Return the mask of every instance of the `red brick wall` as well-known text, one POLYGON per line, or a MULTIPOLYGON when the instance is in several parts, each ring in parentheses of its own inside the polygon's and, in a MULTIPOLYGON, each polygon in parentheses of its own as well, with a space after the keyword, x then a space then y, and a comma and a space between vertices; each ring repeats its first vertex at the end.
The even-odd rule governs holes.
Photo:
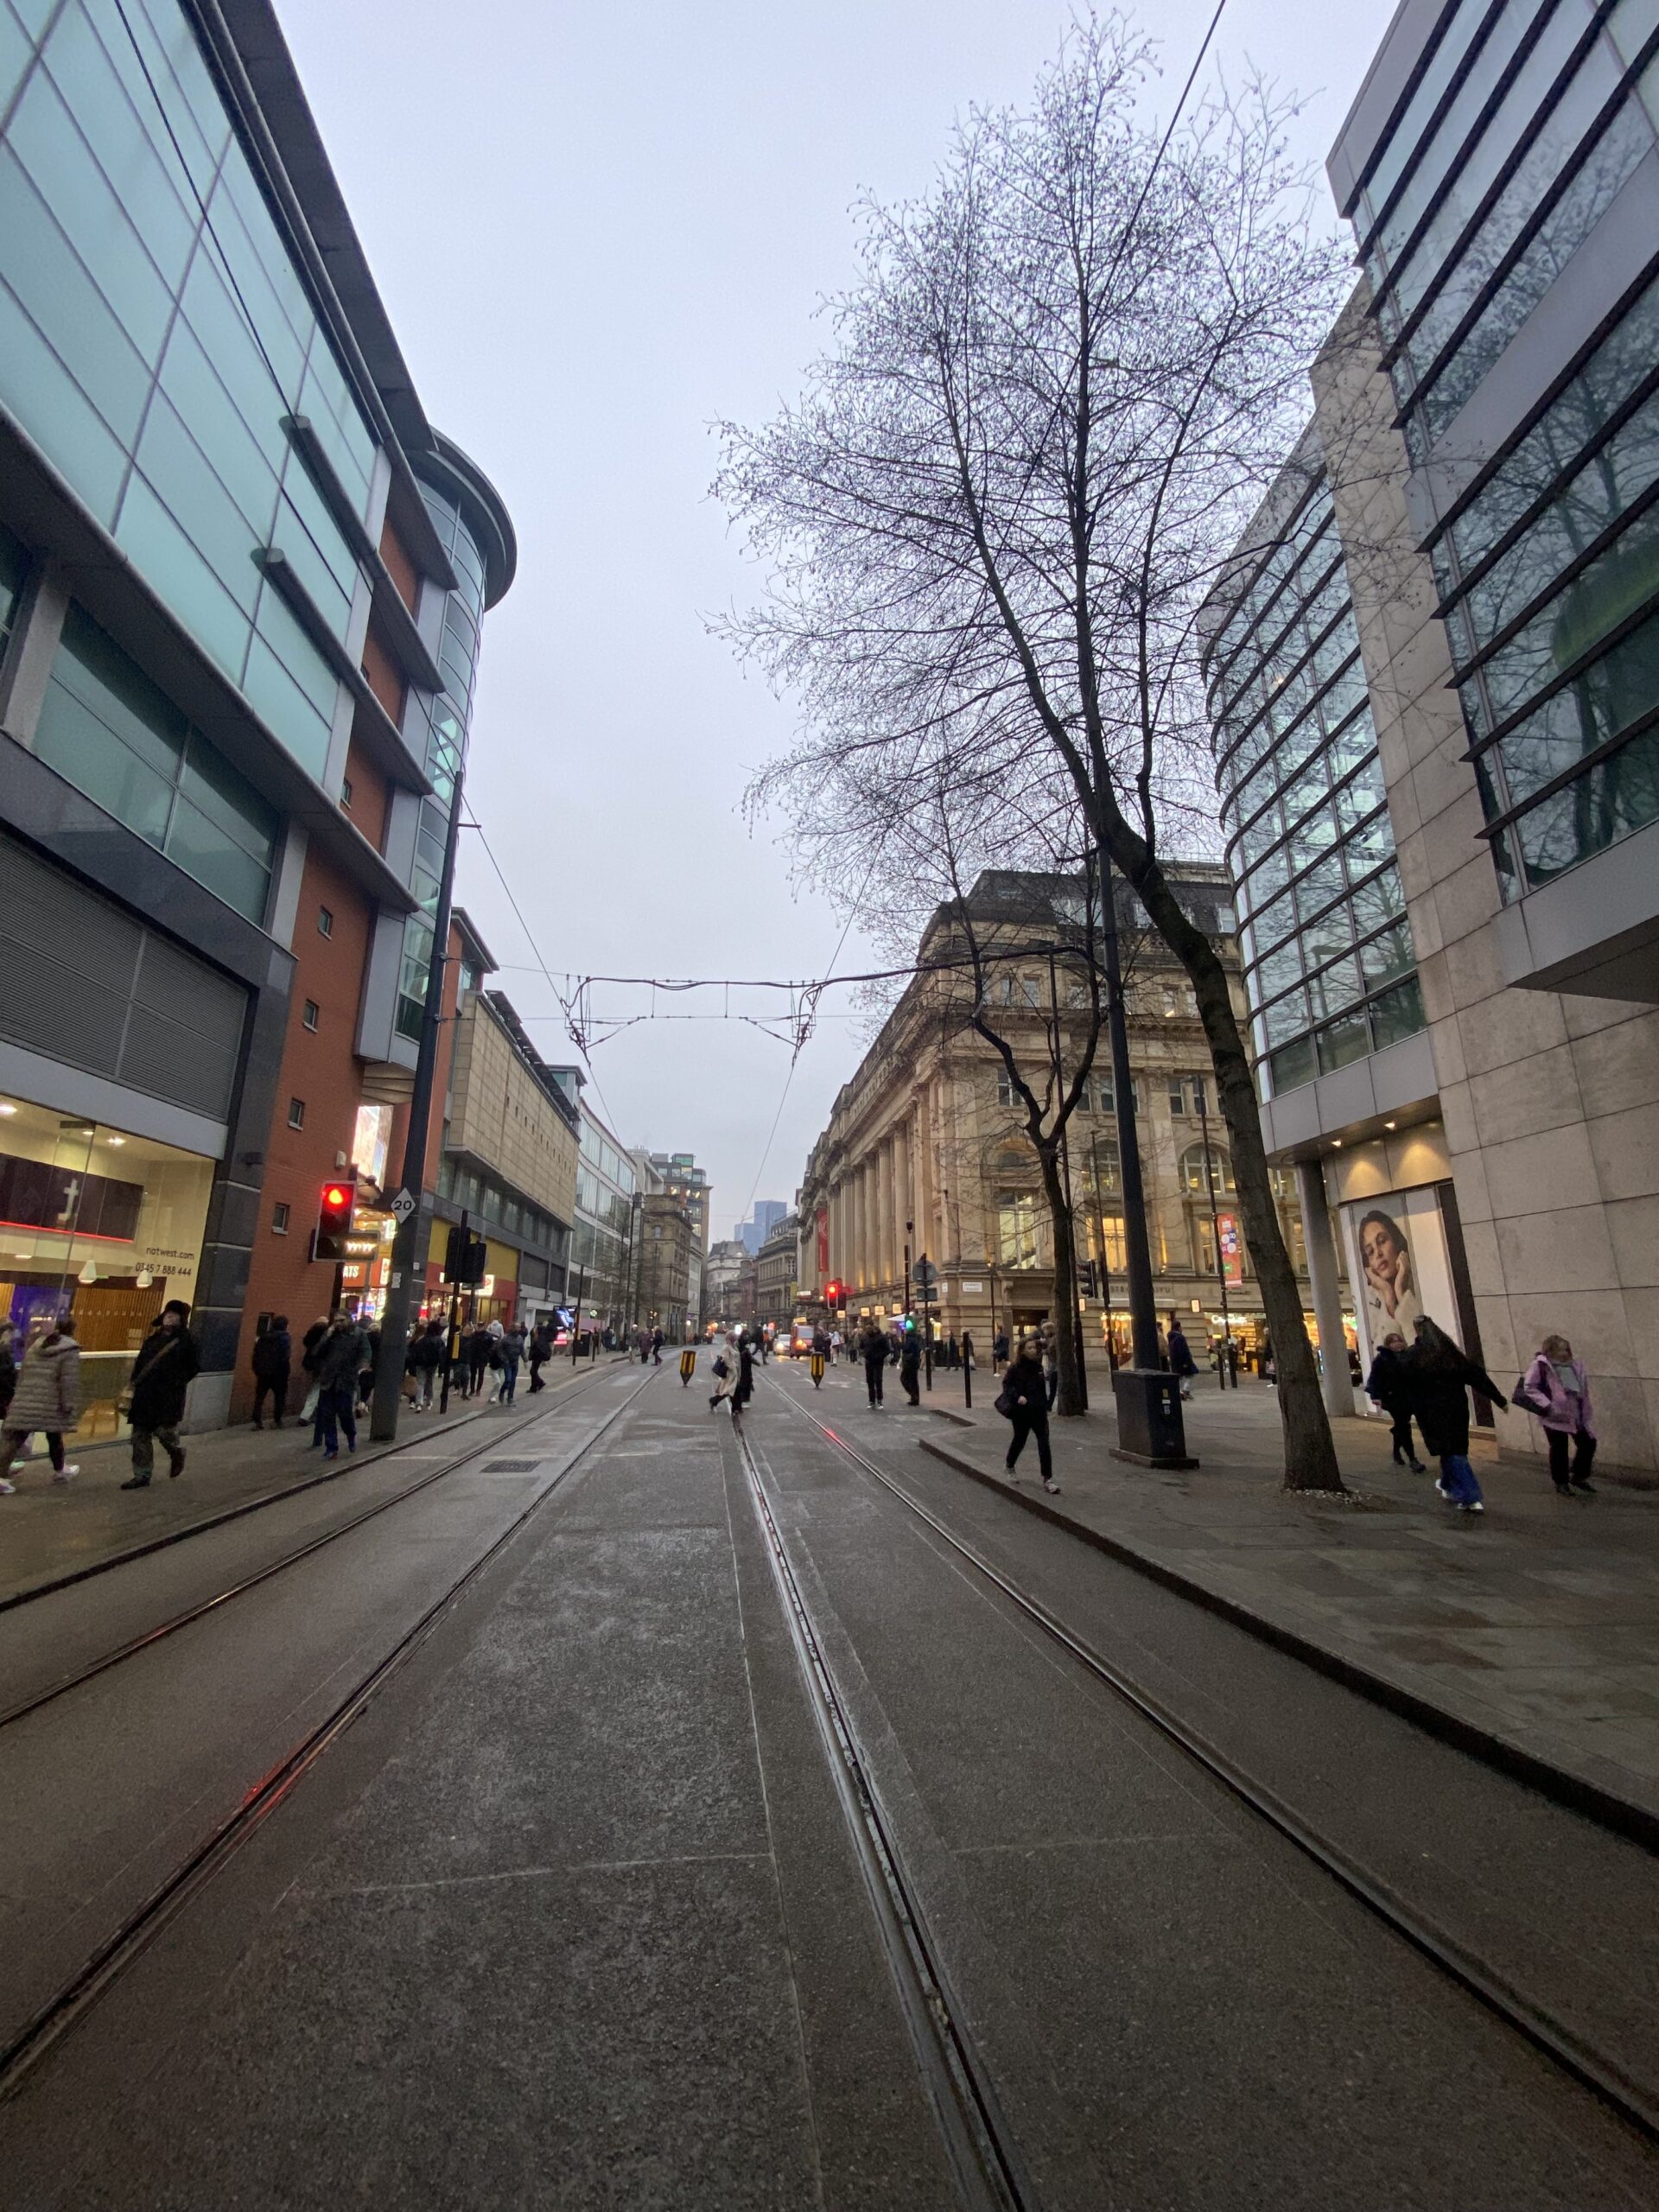
MULTIPOLYGON (((248 1364, 259 1313, 286 1313, 296 1340, 327 1307, 333 1290, 334 1268, 307 1258, 323 1184, 350 1155, 361 1087, 359 1065, 353 1050, 362 983, 372 930, 373 904, 313 844, 305 862, 292 948, 296 963, 283 1065, 270 1132, 232 1402, 232 1418, 244 1417, 251 1406, 253 1383, 248 1364), (297 1131, 288 1127, 289 1101, 296 1096, 305 1103, 304 1127, 297 1131), (290 1209, 287 1235, 272 1232, 273 1208, 284 1200, 290 1209), (319 1025, 315 1033, 303 1026, 307 999, 319 1005, 319 1025), (332 936, 321 934, 317 915, 323 906, 333 913, 332 936)), ((379 779, 369 771, 364 786, 380 791, 379 779)))
POLYGON ((384 853, 388 806, 388 786, 385 776, 365 754, 355 734, 348 746, 346 774, 352 785, 351 807, 343 810, 359 830, 378 851, 384 853))
POLYGON ((399 594, 412 614, 416 609, 419 584, 419 571, 388 519, 384 528, 380 548, 381 557, 399 594))
POLYGON ((405 697, 405 687, 401 670, 387 648, 381 642, 372 622, 365 635, 360 664, 372 693, 395 725, 400 726, 405 697))

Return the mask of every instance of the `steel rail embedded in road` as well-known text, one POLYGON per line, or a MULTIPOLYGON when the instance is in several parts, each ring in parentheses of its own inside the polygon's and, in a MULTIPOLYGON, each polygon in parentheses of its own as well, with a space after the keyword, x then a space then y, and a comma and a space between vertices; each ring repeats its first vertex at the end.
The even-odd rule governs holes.
POLYGON ((740 1416, 734 1415, 734 1431, 779 1598, 847 1826, 854 1845, 918 2066, 962 2202, 972 2212, 1039 2212, 1039 2203, 982 2060, 963 2028, 945 1975, 844 1705, 834 1681, 771 1508, 740 1416))
POLYGON ((15 2093, 27 2075, 67 2033, 283 1802, 307 1772, 423 1643, 462 1594, 499 1555, 617 1421, 630 1410, 653 1378, 654 1370, 600 1423, 557 1474, 397 1641, 327 1718, 302 1738, 116 1929, 0 2051, 0 2102, 15 2093))
POLYGON ((1414 1910, 1385 1882, 1318 1832, 1269 1788, 1253 1778, 1152 1694, 1136 1684, 951 1529, 930 1510, 787 1390, 779 1389, 783 1401, 887 1491, 1088 1672, 1176 1744, 1211 1776, 1321 1867, 1391 1929, 1645 2137, 1659 2143, 1659 2109, 1646 2087, 1631 2077, 1612 2056, 1592 2044, 1445 1930, 1414 1910))
MULTIPOLYGON (((206 1599, 188 1607, 40 1691, 0 1710, 1 1731, 214 1611, 452 1474, 517 1435, 539 1420, 588 1394, 593 1382, 563 1394, 556 1407, 539 1408, 498 1430, 495 1440, 486 1445, 476 1445, 332 1529, 326 1530, 206 1599)), ((344 1469, 321 1479, 338 1480, 344 1469)), ((302 1491, 313 1486, 310 1482, 296 1486, 302 1491)), ((294 1496, 293 1489, 275 1496, 294 1496)))

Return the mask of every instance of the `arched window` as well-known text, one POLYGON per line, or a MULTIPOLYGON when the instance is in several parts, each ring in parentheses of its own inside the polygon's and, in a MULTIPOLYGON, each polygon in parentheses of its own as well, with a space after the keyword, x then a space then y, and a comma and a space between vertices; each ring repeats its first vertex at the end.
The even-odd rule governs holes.
POLYGON ((1084 1185, 1086 1189, 1094 1191, 1097 1168, 1099 1190, 1104 1193, 1116 1192, 1121 1187, 1121 1165, 1118 1142, 1116 1137, 1093 1137, 1085 1147, 1080 1141, 1073 1154, 1074 1159, 1080 1160, 1084 1185))
MULTIPOLYGON (((1207 1198, 1211 1189, 1205 1173, 1205 1146, 1198 1144, 1188 1147, 1180 1156, 1179 1173, 1182 1187, 1185 1194, 1207 1198)), ((1213 1145, 1209 1147, 1211 1168, 1217 1198, 1235 1196, 1236 1189, 1228 1154, 1213 1145)))

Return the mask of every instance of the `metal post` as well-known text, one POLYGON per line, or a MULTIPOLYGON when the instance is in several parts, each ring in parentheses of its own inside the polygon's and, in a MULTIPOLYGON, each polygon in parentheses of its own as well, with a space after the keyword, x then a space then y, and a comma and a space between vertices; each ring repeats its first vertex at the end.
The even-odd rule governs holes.
MULTIPOLYGON (((924 1274, 922 1287, 925 1340, 924 1344, 925 1386, 931 1393, 932 1376, 931 1309, 932 1299, 932 1287, 924 1274)), ((924 1251, 920 1255, 923 1270, 927 1267, 927 1254, 924 1251)))
MULTIPOLYGON (((1060 1139, 1061 1161, 1065 1204, 1071 1231, 1070 1240, 1073 1270, 1066 1288, 1070 1307, 1070 1324, 1073 1332, 1081 1411, 1088 1411, 1086 1353, 1083 1316, 1078 1304, 1076 1267, 1076 1218, 1070 1169, 1068 1126, 1062 1125, 1060 1139)), ((1055 950, 1052 943, 1047 950, 1051 987, 1052 1036, 1056 1107, 1058 1110, 1064 1086, 1055 950)))
POLYGON ((442 868, 433 918, 434 932, 403 1166, 402 1189, 416 1204, 397 1227, 392 1246, 386 1302, 381 1318, 381 1342, 373 1384, 371 1428, 372 1440, 396 1439, 417 1261, 423 1261, 430 1222, 423 1204, 426 1165, 434 1098, 454 874, 462 810, 463 771, 458 769, 454 780, 442 868))
POLYGON ((904 1312, 907 1318, 912 1313, 911 1242, 913 1232, 913 1223, 907 1221, 905 1225, 904 1254, 904 1312))
POLYGON ((1103 965, 1107 986, 1109 1039, 1114 1080, 1125 1232, 1127 1288, 1130 1309, 1132 1364, 1141 1370, 1157 1370, 1159 1359, 1154 1285, 1136 1126, 1134 1086, 1123 998, 1116 913, 1109 857, 1103 847, 1099 853, 1103 965))
POLYGON ((585 1262, 579 1268, 577 1297, 573 1312, 571 1360, 574 1366, 579 1357, 582 1318, 582 1304, 586 1285, 587 1268, 585 1262))
MULTIPOLYGON (((1207 1122, 1206 1079, 1202 1075, 1198 1078, 1201 1133, 1212 1228, 1212 1239, 1224 1324, 1224 1344, 1218 1363, 1218 1387, 1225 1390, 1229 1373, 1231 1370, 1230 1320, 1228 1303, 1224 1262, 1219 1239, 1217 1204, 1207 1122)), ((1236 1387, 1236 1370, 1232 1375, 1233 1388, 1236 1387)))

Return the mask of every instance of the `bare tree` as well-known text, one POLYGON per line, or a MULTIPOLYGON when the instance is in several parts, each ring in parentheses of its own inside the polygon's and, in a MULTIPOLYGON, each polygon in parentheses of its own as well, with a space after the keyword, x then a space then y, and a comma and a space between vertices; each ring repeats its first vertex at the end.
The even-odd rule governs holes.
POLYGON ((835 305, 835 346, 811 370, 805 398, 758 430, 728 425, 717 492, 772 572, 765 597, 724 628, 804 702, 804 741, 758 780, 760 796, 809 817, 825 755, 863 760, 896 808, 914 801, 914 763, 945 753, 963 775, 1066 779, 1101 854, 1124 874, 1192 983, 1211 1047, 1248 1237, 1277 1356, 1287 1482, 1296 1489, 1342 1487, 1295 1278, 1280 1230, 1247 1053, 1216 945, 1184 910, 1165 868, 1166 849, 1203 810, 1211 771, 1195 633, 1198 613, 1296 436, 1308 404, 1306 370, 1346 282, 1340 251, 1310 230, 1310 193, 1282 144, 1282 112, 1258 87, 1242 100, 1216 99, 1162 140, 1138 118, 1152 67, 1148 49, 1120 16, 1077 27, 1023 112, 974 113, 960 128, 932 190, 915 203, 863 208, 862 280, 835 305))

